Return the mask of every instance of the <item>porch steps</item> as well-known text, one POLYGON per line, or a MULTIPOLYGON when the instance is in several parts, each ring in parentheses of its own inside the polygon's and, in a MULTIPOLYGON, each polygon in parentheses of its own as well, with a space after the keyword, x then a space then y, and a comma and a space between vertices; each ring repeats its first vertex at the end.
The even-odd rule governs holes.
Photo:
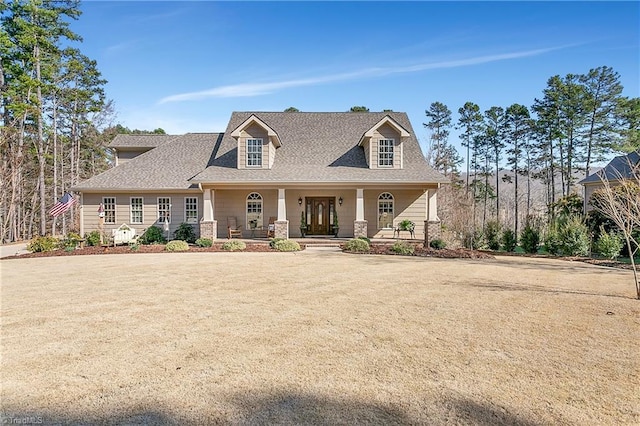
POLYGON ((340 243, 338 242, 333 243, 327 242, 301 242, 301 244, 303 244, 308 248, 330 247, 340 248, 340 243))

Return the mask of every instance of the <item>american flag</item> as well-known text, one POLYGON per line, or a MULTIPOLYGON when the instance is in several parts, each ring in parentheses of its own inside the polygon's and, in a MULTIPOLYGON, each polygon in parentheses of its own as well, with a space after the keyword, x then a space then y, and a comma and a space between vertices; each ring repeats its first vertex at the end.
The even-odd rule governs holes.
POLYGON ((51 216, 56 217, 64 213, 78 201, 69 193, 65 193, 65 195, 50 209, 49 213, 51 216))

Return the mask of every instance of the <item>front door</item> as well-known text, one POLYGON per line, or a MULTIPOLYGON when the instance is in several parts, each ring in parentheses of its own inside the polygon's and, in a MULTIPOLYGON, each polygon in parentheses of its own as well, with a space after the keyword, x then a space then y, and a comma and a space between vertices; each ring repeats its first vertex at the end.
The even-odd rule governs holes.
POLYGON ((330 235, 332 230, 331 226, 333 219, 332 214, 335 202, 335 198, 321 197, 309 197, 306 199, 307 209, 307 222, 309 225, 309 234, 314 235, 330 235))

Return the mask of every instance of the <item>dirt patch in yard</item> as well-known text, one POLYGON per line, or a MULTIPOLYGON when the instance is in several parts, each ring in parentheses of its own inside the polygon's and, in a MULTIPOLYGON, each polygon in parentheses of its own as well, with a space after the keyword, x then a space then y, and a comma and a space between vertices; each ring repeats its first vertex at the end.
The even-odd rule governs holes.
POLYGON ((0 308, 2 327, 0 402, 3 420, 42 419, 37 423, 90 424, 465 424, 496 425, 598 424, 603 425, 640 423, 640 361, 636 353, 640 336, 640 303, 635 300, 631 272, 556 260, 498 256, 492 261, 395 256, 354 255, 308 250, 295 253, 193 253, 23 258, 1 263, 0 308))

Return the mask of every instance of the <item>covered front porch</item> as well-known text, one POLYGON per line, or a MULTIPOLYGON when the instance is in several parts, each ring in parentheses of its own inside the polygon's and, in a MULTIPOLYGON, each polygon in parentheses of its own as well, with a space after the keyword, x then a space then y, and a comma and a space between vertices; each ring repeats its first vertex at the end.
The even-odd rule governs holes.
POLYGON ((394 237, 394 230, 401 220, 410 220, 416 224, 415 235, 421 241, 425 235, 430 239, 439 236, 440 222, 437 215, 437 186, 429 188, 414 188, 405 186, 367 187, 349 187, 318 188, 313 186, 284 188, 235 186, 228 185, 223 187, 203 186, 203 216, 200 222, 200 235, 214 240, 230 238, 229 227, 234 222, 233 236, 253 240, 270 237, 289 239, 296 238, 349 238, 360 237, 377 238, 388 241, 394 237))

